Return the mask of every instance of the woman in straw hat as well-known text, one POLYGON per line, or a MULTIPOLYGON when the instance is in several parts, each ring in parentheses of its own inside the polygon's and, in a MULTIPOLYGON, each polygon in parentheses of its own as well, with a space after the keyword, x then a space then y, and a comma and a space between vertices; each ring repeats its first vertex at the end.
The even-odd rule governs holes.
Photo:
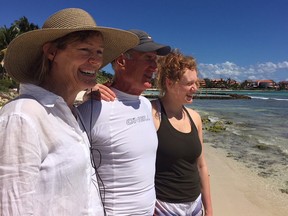
POLYGON ((139 40, 137 36, 126 31, 98 26, 90 15, 81 9, 70 8, 59 11, 48 18, 41 29, 28 32, 17 37, 9 44, 5 58, 5 68, 11 77, 20 83, 20 96, 7 104, 0 111, 0 190, 1 215, 104 215, 101 199, 99 195, 96 175, 90 161, 89 142, 86 134, 81 131, 77 122, 77 114, 73 106, 76 95, 82 90, 93 87, 96 82, 96 74, 99 69, 110 62, 122 53, 138 44, 139 40))

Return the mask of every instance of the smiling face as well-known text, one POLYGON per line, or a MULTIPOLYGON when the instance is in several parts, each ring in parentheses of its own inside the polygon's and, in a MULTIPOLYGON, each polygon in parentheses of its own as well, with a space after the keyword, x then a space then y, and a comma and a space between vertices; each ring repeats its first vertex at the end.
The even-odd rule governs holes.
POLYGON ((117 83, 117 88, 127 93, 135 95, 139 95, 145 90, 152 87, 151 81, 154 73, 157 72, 157 57, 156 52, 140 52, 132 50, 127 53, 122 55, 117 61, 122 65, 122 69, 117 72, 115 69, 115 83, 117 83))
POLYGON ((158 67, 159 71, 157 79, 158 83, 157 83, 160 90, 160 97, 166 97, 166 96, 179 105, 188 104, 186 103, 191 103, 193 98, 193 94, 198 90, 198 77, 197 64, 195 58, 191 56, 185 55, 178 51, 179 50, 174 50, 166 56, 159 58, 158 63, 158 67))
POLYGON ((49 43, 44 46, 44 51, 46 45, 46 50, 47 56, 51 63, 51 69, 48 76, 48 82, 46 80, 46 86, 49 82, 51 87, 52 84, 54 90, 55 88, 56 93, 61 96, 66 93, 76 94, 80 91, 88 88, 92 88, 96 83, 96 74, 101 66, 103 62, 103 55, 104 47, 103 40, 101 34, 91 34, 84 39, 79 39, 73 40, 64 45, 64 48, 59 48, 59 42, 56 47, 54 43, 49 43), (60 92, 58 91, 63 91, 63 94, 60 92))
POLYGON ((175 82, 175 83, 167 79, 167 94, 173 96, 175 101, 177 101, 180 103, 185 104, 192 103, 193 99, 193 94, 195 94, 196 93, 198 89, 197 84, 198 79, 197 75, 197 71, 194 69, 190 69, 186 68, 185 67, 183 76, 181 77, 179 81, 175 82))

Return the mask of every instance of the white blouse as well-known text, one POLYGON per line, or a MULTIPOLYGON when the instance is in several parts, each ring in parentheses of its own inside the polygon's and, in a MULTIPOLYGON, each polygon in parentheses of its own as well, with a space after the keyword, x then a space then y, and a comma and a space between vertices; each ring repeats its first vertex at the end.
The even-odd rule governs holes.
POLYGON ((89 142, 86 134, 82 132, 76 120, 68 106, 62 98, 40 87, 30 84, 22 84, 20 88, 23 95, 22 98, 14 100, 5 105, 0 111, 0 215, 53 215, 58 216, 67 215, 71 216, 88 215, 103 215, 103 208, 100 197, 95 172, 91 165, 89 146, 89 142))

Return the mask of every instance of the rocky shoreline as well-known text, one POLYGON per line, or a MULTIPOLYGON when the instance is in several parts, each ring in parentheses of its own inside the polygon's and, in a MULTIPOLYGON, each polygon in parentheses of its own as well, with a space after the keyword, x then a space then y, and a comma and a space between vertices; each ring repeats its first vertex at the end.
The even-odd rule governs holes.
POLYGON ((0 108, 6 104, 6 103, 19 95, 17 92, 17 90, 13 89, 11 89, 7 92, 0 92, 0 108))

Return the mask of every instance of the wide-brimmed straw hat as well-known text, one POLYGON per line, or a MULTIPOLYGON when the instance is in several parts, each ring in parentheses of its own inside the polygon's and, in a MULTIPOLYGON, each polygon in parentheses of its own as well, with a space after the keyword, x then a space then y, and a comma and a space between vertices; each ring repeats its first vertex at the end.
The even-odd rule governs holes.
POLYGON ((90 14, 83 10, 78 8, 68 8, 57 12, 48 18, 45 22, 42 28, 24 33, 15 38, 8 46, 4 61, 4 66, 9 75, 18 82, 34 82, 35 71, 30 71, 31 67, 42 54, 42 46, 47 42, 52 41, 73 32, 87 30, 98 31, 102 33, 104 40, 104 54, 102 67, 103 67, 115 59, 122 53, 136 46, 139 42, 138 37, 133 33, 120 29, 97 26, 95 21, 90 14))

